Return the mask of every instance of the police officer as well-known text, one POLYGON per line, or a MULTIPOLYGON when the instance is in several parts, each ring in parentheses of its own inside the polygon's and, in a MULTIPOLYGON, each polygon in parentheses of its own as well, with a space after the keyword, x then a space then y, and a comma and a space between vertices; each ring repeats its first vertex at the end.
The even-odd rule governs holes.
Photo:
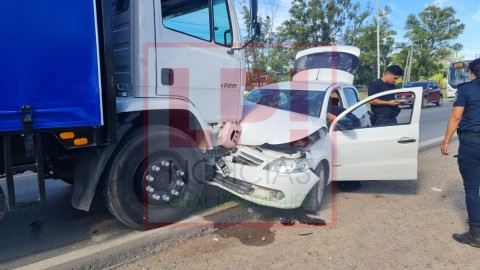
POLYGON ((470 230, 462 234, 453 234, 453 237, 456 241, 480 248, 480 146, 480 58, 470 62, 468 72, 472 81, 458 86, 457 97, 453 105, 453 109, 449 119, 444 139, 441 149, 442 155, 448 155, 448 147, 451 139, 458 126, 457 133, 459 137, 458 163, 460 172, 462 176, 464 185, 466 205, 470 230))
MULTIPOLYGON (((396 118, 400 112, 400 108, 398 107, 401 103, 395 100, 395 95, 394 94, 390 95, 384 96, 370 101, 372 113, 373 113, 372 118, 371 118, 373 126, 395 125, 397 122, 396 118)), ((368 89, 368 94, 369 96, 386 91, 396 89, 395 85, 397 80, 403 75, 403 70, 397 65, 391 65, 386 68, 385 74, 379 79, 373 81, 370 85, 368 89)))

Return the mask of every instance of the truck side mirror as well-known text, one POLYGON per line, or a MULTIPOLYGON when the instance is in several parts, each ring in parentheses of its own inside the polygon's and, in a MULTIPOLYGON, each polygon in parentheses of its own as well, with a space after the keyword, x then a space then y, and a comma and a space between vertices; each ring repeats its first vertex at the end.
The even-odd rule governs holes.
POLYGON ((250 36, 251 40, 253 40, 260 36, 261 31, 261 27, 260 23, 256 22, 253 22, 250 28, 250 36))

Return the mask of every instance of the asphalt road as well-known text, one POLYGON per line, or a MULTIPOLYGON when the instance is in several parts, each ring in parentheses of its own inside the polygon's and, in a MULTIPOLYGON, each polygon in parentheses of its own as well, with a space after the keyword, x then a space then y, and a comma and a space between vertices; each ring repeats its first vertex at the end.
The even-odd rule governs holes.
MULTIPOLYGON (((70 205, 70 198, 71 186, 60 181, 52 180, 47 180, 47 205, 40 207, 11 212, 7 212, 4 219, 0 221, 0 269, 8 269, 29 264, 64 254, 91 245, 104 242, 133 232, 114 218, 105 207, 101 192, 96 194, 90 213, 74 209, 70 205)), ((437 107, 433 104, 422 110, 420 122, 420 143, 443 136, 448 118, 452 107, 452 102, 445 102, 443 106, 437 107)), ((17 200, 25 200, 34 199, 36 195, 31 189, 35 182, 32 174, 27 174, 20 176, 17 186, 17 200)), ((209 187, 204 191, 206 198, 212 194, 218 198, 218 194, 223 192, 215 188, 209 187)), ((216 202, 201 207, 212 208, 216 202)), ((1 180, 0 184, 5 189, 5 181, 1 180)))
POLYGON ((452 110, 453 105, 453 101, 445 101, 443 105, 438 107, 433 104, 429 104, 427 108, 422 109, 421 113, 420 122, 420 142, 422 142, 443 136, 445 132, 448 120, 452 110))

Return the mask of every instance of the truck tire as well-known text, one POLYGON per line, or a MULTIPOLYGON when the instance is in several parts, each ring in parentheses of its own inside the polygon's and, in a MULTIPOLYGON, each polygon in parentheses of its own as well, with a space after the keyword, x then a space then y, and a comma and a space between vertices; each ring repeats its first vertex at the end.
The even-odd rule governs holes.
POLYGON ((327 176, 325 172, 325 166, 323 162, 320 162, 317 166, 315 170, 315 174, 319 177, 319 181, 315 184, 305 198, 302 204, 302 208, 307 212, 312 213, 316 213, 320 211, 322 207, 326 188, 328 181, 327 176))
POLYGON ((205 174, 205 165, 201 153, 192 139, 183 132, 174 128, 162 126, 154 126, 143 129, 138 129, 121 141, 120 146, 109 165, 106 172, 105 187, 104 193, 107 206, 111 213, 127 226, 139 230, 149 229, 173 223, 187 216, 191 211, 202 191, 205 174))

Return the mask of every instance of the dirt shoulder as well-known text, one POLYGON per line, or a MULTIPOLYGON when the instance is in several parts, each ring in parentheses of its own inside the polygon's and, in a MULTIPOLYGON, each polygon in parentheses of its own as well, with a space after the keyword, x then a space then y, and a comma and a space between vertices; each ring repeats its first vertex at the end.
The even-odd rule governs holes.
POLYGON ((379 181, 363 182, 361 189, 351 192, 337 192, 332 201, 320 215, 307 222, 299 223, 300 219, 279 216, 275 211, 263 208, 245 207, 244 213, 250 214, 250 222, 218 226, 217 230, 180 242, 168 247, 158 247, 155 254, 118 267, 116 269, 221 269, 277 269, 291 267, 306 269, 478 269, 480 264, 480 250, 456 242, 450 237, 453 232, 463 232, 467 227, 463 188, 454 155, 458 148, 458 143, 454 142, 450 150, 451 154, 447 157, 441 155, 437 148, 419 154, 418 181, 379 181), (320 219, 327 221, 327 225, 320 226, 320 219))

